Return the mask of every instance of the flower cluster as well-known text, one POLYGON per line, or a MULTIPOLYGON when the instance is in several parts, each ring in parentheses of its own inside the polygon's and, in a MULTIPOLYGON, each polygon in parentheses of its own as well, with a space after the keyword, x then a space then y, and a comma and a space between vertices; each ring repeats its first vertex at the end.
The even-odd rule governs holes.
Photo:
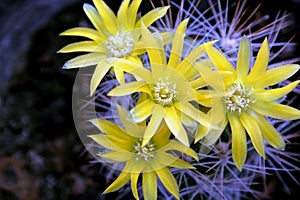
MULTIPOLYGON (((227 28, 223 22, 218 27, 223 38, 220 42, 208 40, 215 34, 204 33, 204 29, 199 30, 198 35, 192 37, 198 27, 212 24, 211 20, 205 20, 204 14, 193 18, 193 11, 187 14, 188 18, 177 21, 174 27, 167 27, 163 20, 169 6, 155 8, 142 17, 137 13, 142 0, 123 0, 116 15, 102 0, 93 0, 96 7, 84 3, 84 11, 96 29, 88 28, 72 28, 62 33, 63 36, 82 36, 88 38, 88 41, 78 42, 63 47, 59 52, 63 53, 74 52, 89 52, 70 60, 64 65, 65 69, 96 66, 90 82, 90 95, 103 93, 117 109, 117 114, 110 120, 100 117, 88 120, 101 132, 87 135, 99 148, 96 156, 121 166, 119 177, 103 192, 106 193, 118 190, 131 180, 131 190, 135 198, 139 200, 139 175, 142 174, 142 188, 144 199, 157 199, 158 178, 165 188, 178 200, 185 192, 180 193, 178 184, 172 172, 181 171, 188 171, 185 175, 190 177, 190 181, 186 181, 185 186, 197 182, 202 175, 201 168, 209 165, 216 158, 221 160, 211 167, 220 165, 222 169, 226 168, 235 177, 243 171, 256 171, 246 164, 248 153, 254 149, 264 160, 271 151, 269 146, 265 147, 265 142, 277 150, 285 150, 285 139, 269 120, 271 119, 294 120, 300 118, 300 111, 279 101, 295 88, 300 81, 296 80, 282 87, 274 87, 294 75, 299 69, 299 65, 287 63, 273 67, 268 67, 271 54, 267 36, 258 49, 256 57, 252 56, 251 35, 233 39, 224 36, 227 28), (116 103, 111 99, 128 97, 131 103, 124 106, 122 102, 116 103), (109 73, 114 84, 105 85, 100 83, 109 73), (231 40, 233 47, 228 54, 228 44, 231 40), (155 22, 162 25, 158 27, 150 26, 155 22), (226 166, 229 162, 231 167, 226 166)), ((209 1, 214 18, 224 20, 222 12, 218 13, 209 1)), ((237 6, 236 17, 242 17, 243 4, 237 6)), ((182 16, 187 12, 182 5, 173 4, 181 10, 178 16, 182 16)), ((234 32, 230 26, 228 30, 232 36, 241 32, 234 32)), ((215 179, 223 180, 224 176, 214 175, 215 179)), ((249 179, 251 173, 245 172, 249 179)), ((281 18, 274 23, 277 26, 281 18)), ((236 184, 233 180, 228 185, 236 184)))

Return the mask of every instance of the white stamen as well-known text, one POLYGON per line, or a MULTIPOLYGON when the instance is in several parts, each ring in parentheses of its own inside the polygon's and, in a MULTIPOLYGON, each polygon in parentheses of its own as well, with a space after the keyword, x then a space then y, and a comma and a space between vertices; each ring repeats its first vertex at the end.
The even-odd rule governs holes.
POLYGON ((155 102, 164 106, 169 106, 173 104, 175 100, 177 92, 176 89, 176 84, 173 84, 169 82, 168 77, 166 77, 165 80, 159 79, 159 80, 155 85, 153 89, 153 93, 154 99, 155 102))
POLYGON ((136 160, 139 160, 141 158, 145 160, 146 161, 147 161, 153 157, 154 157, 154 153, 155 149, 154 144, 153 144, 149 142, 143 147, 141 146, 142 140, 142 138, 140 138, 138 142, 137 140, 137 144, 134 146, 135 152, 136 154, 137 152, 136 160))
POLYGON ((246 110, 250 105, 250 104, 255 102, 255 101, 251 96, 254 90, 252 89, 254 88, 249 89, 247 88, 243 85, 239 83, 233 83, 228 89, 229 93, 224 99, 225 104, 226 102, 227 107, 227 111, 233 112, 237 111, 240 115, 242 111, 242 110, 246 110))
POLYGON ((110 56, 120 58, 128 56, 132 53, 134 46, 134 40, 130 34, 131 33, 125 32, 119 33, 119 32, 114 36, 110 36, 104 44, 108 51, 110 55, 110 56))

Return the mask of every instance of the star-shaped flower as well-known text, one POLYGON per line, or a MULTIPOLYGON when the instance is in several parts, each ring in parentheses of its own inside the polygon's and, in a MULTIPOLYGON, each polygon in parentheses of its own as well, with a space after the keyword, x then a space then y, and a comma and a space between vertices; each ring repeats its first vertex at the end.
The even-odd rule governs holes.
MULTIPOLYGON (((62 36, 79 36, 88 38, 90 40, 69 44, 58 51, 59 53, 80 52, 88 52, 88 53, 74 58, 66 62, 63 67, 66 69, 83 67, 97 65, 91 80, 90 90, 91 96, 107 72, 114 66, 114 72, 117 78, 120 82, 124 82, 123 70, 116 66, 111 62, 107 62, 106 58, 124 58, 137 63, 141 63, 139 55, 145 52, 145 49, 142 41, 140 41, 140 31, 142 21, 147 28, 150 25, 156 20, 166 14, 168 6, 163 7, 152 10, 139 19, 137 16, 137 12, 142 0, 133 0, 130 4, 130 0, 124 0, 122 3, 116 16, 112 10, 107 6, 103 0, 93 0, 96 7, 86 3, 84 4, 83 8, 86 14, 96 29, 87 28, 81 27, 69 29, 60 34, 62 36)), ((169 38, 170 34, 163 34, 165 36, 169 38)))
MULTIPOLYGON (((265 159, 264 144, 264 140, 276 149, 285 149, 285 143, 281 136, 273 126, 268 121, 266 116, 279 119, 292 120, 300 118, 300 111, 289 106, 283 105, 276 101, 289 93, 299 84, 299 80, 293 82, 281 88, 272 89, 271 87, 289 78, 298 71, 300 65, 294 64, 288 64, 273 68, 267 69, 270 52, 267 39, 265 39, 259 51, 255 63, 250 70, 251 56, 251 50, 250 43, 245 36, 240 42, 238 57, 236 68, 230 63, 224 55, 211 44, 206 45, 207 54, 210 58, 223 77, 226 95, 219 99, 219 104, 225 105, 225 110, 219 110, 219 115, 226 111, 226 120, 223 127, 229 122, 232 133, 232 155, 235 163, 239 170, 241 170, 246 159, 247 152, 246 137, 247 132, 256 151, 265 159)), ((205 138, 208 144, 213 144, 221 135, 208 133, 205 138)))
POLYGON ((103 158, 116 162, 124 163, 124 167, 118 178, 103 192, 106 193, 115 191, 122 187, 130 180, 132 192, 135 198, 139 199, 137 188, 137 184, 140 174, 142 174, 142 186, 144 197, 144 199, 157 199, 157 175, 165 187, 165 188, 179 200, 179 189, 175 179, 168 167, 172 167, 184 169, 193 169, 193 166, 170 153, 175 151, 184 153, 198 160, 197 154, 191 149, 183 145, 179 142, 175 140, 169 139, 170 132, 166 126, 164 126, 156 133, 154 137, 149 140, 146 145, 142 146, 142 141, 146 128, 145 126, 141 126, 129 120, 127 111, 118 105, 119 118, 125 128, 121 127, 110 121, 102 119, 95 119, 91 121, 103 134, 89 135, 92 139, 102 146, 108 149, 110 151, 103 154, 98 154, 103 158))
POLYGON ((212 126, 212 121, 203 112, 198 109, 200 104, 205 105, 211 103, 210 93, 206 93, 206 97, 197 92, 199 88, 207 86, 206 82, 202 77, 210 78, 212 72, 209 68, 204 66, 198 71, 194 69, 194 64, 201 63, 198 59, 205 51, 205 44, 198 46, 194 49, 183 59, 181 57, 183 51, 184 35, 188 20, 184 20, 178 27, 175 34, 169 59, 167 63, 166 53, 163 47, 162 39, 158 36, 153 35, 145 28, 142 29, 142 37, 144 38, 146 48, 150 61, 150 66, 151 70, 146 69, 146 67, 140 66, 134 63, 119 59, 115 64, 131 70, 126 72, 133 74, 136 77, 138 77, 136 81, 120 85, 108 93, 112 96, 120 96, 129 95, 138 92, 142 94, 136 106, 130 112, 133 118, 137 122, 141 122, 151 117, 143 139, 142 146, 146 144, 156 132, 162 123, 166 123, 168 127, 176 138, 185 145, 189 146, 190 142, 185 128, 182 124, 187 124, 187 118, 196 123, 199 123, 207 127, 212 126))

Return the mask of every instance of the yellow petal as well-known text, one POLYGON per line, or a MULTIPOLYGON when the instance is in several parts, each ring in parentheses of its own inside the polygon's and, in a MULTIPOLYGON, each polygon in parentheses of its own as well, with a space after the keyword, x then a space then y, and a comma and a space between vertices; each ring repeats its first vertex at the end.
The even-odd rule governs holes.
POLYGON ((82 67, 92 66, 98 64, 100 61, 101 60, 105 58, 106 56, 105 54, 97 53, 88 53, 90 54, 81 55, 74 58, 68 61, 64 64, 63 69, 81 68, 82 67))
POLYGON ((121 149, 117 146, 112 143, 104 134, 96 134, 94 135, 89 135, 88 137, 92 138, 93 140, 102 146, 108 149, 115 151, 120 151, 121 149))
POLYGON ((131 173, 131 186, 132 192, 136 200, 140 200, 139 199, 137 187, 137 183, 139 176, 140 173, 131 173))
POLYGON ((157 183, 156 174, 153 172, 145 172, 143 173, 142 182, 142 186, 144 197, 145 200, 156 200, 157 198, 157 183))
POLYGON ((251 113, 250 113, 256 120, 262 132, 262 135, 265 140, 272 146, 277 149, 284 150, 285 146, 285 143, 282 137, 272 125, 262 116, 253 112, 251 113))
POLYGON ((160 126, 162 121, 165 116, 166 111, 165 110, 162 106, 155 104, 153 107, 153 112, 151 118, 145 131, 142 143, 142 146, 145 146, 150 140, 157 131, 159 127, 160 126))
POLYGON ((194 106, 187 102, 181 102, 177 104, 174 104, 178 110, 179 110, 199 123, 207 127, 210 127, 212 124, 209 118, 203 113, 200 110, 195 108, 194 106))
POLYGON ((106 29, 113 35, 116 34, 116 33, 118 29, 118 25, 119 25, 116 17, 113 11, 107 6, 103 0, 93 0, 93 2, 102 18, 104 24, 106 29))
POLYGON ((106 51, 107 50, 95 42, 93 41, 81 41, 83 42, 78 42, 69 44, 64 47, 58 51, 58 53, 62 53, 79 52, 96 52, 105 53, 106 51))
POLYGON ((234 162, 239 170, 241 171, 246 159, 247 153, 247 146, 246 135, 245 130, 238 117, 234 114, 228 114, 228 118, 230 125, 232 133, 232 157, 234 162))
POLYGON ((102 157, 109 160, 117 162, 125 162, 133 158, 134 156, 134 154, 130 152, 123 151, 119 151, 117 152, 111 152, 103 154, 100 156, 102 157))
POLYGON ((267 101, 264 101, 256 100, 256 102, 252 104, 252 106, 253 110, 254 110, 262 115, 266 116, 270 116, 270 117, 279 119, 290 120, 299 119, 300 117, 300 112, 298 109, 292 108, 292 107, 280 104, 267 101))
POLYGON ((239 80, 241 80, 248 75, 250 65, 251 51, 249 40, 245 37, 243 37, 240 42, 240 46, 239 47, 237 64, 236 68, 237 78, 239 80))
POLYGON ((299 65, 295 64, 289 64, 278 67, 269 69, 266 73, 262 75, 262 76, 252 80, 251 81, 256 88, 263 88, 274 85, 278 83, 287 79, 296 73, 299 69, 299 65))
POLYGON ((246 79, 246 80, 250 80, 256 77, 258 77, 265 73, 266 69, 268 65, 270 53, 270 48, 269 50, 268 42, 267 38, 265 38, 259 51, 257 55, 255 63, 251 71, 246 79))
POLYGON ((166 65, 166 58, 163 46, 163 42, 161 36, 158 34, 151 34, 151 33, 146 27, 143 23, 142 26, 142 30, 141 28, 142 35, 142 39, 144 43, 147 50, 148 55, 150 60, 151 65, 156 64, 166 65))
POLYGON ((130 174, 122 171, 116 180, 102 193, 105 194, 111 192, 113 192, 119 189, 125 185, 130 179, 130 174))
MULTIPOLYGON (((176 71, 182 75, 185 76, 187 74, 194 68, 193 65, 196 60, 205 53, 205 46, 208 44, 206 43, 203 44, 198 46, 190 52, 176 68, 176 71)), ((210 42, 213 43, 215 42, 210 42)))
POLYGON ((222 53, 211 45, 214 43, 210 43, 205 45, 207 53, 209 57, 217 69, 221 71, 227 71, 234 72, 234 67, 232 65, 222 53))
POLYGON ((117 15, 117 19, 119 20, 121 28, 121 30, 129 30, 128 19, 128 8, 130 0, 123 0, 119 8, 117 15))
POLYGON ((213 71, 209 68, 203 65, 199 62, 198 63, 194 63, 194 66, 204 80, 207 84, 208 85, 212 87, 213 89, 218 91, 223 92, 225 91, 225 84, 223 80, 223 78, 220 72, 216 71, 218 72, 213 71))
POLYGON ((137 61, 135 59, 131 59, 131 58, 126 60, 124 59, 120 59, 110 58, 105 60, 108 62, 111 62, 115 68, 119 68, 124 71, 128 73, 130 73, 141 78, 145 81, 149 80, 150 75, 151 77, 149 70, 148 70, 141 65, 140 64, 139 62, 133 62, 133 60, 137 61))
POLYGON ((164 151, 175 150, 183 153, 190 156, 196 160, 198 160, 198 157, 195 151, 192 149, 186 146, 175 140, 172 140, 160 150, 164 151))
POLYGON ((154 135, 152 139, 156 145, 157 150, 158 149, 165 146, 168 143, 170 135, 171 135, 171 133, 167 126, 164 124, 160 130, 154 135))
POLYGON ((254 119, 245 112, 242 112, 240 116, 240 119, 242 124, 246 130, 249 136, 256 151, 265 159, 264 143, 261 131, 255 119, 254 119))
POLYGON ((169 67, 176 68, 178 64, 179 64, 181 60, 183 47, 185 34, 187 26, 188 20, 189 19, 186 19, 179 24, 176 30, 175 36, 172 44, 172 48, 168 64, 169 67))
POLYGON ((176 160, 168 166, 170 166, 170 167, 182 169, 196 169, 196 168, 187 162, 184 161, 180 159, 178 159, 176 160))
POLYGON ((189 146, 189 140, 186 132, 176 111, 174 107, 172 106, 170 107, 165 107, 166 111, 165 117, 164 118, 167 125, 170 130, 175 137, 182 143, 186 146, 189 146))
POLYGON ((90 88, 90 96, 92 96, 96 90, 103 78, 109 70, 111 67, 111 63, 105 62, 105 60, 104 59, 99 62, 99 63, 96 67, 91 79, 90 88))
POLYGON ((151 93, 151 92, 146 83, 139 81, 134 81, 136 82, 132 82, 120 85, 113 89, 107 94, 110 96, 123 96, 135 93, 136 92, 140 92, 151 93))
POLYGON ((106 38, 109 34, 106 30, 99 14, 96 9, 92 5, 85 3, 83 7, 84 11, 89 19, 92 23, 94 27, 98 30, 98 35, 99 33, 102 38, 106 38))
POLYGON ((130 120, 130 116, 129 114, 122 106, 118 105, 117 104, 118 109, 118 113, 120 120, 124 127, 127 133, 128 133, 132 136, 137 138, 142 137, 145 130, 145 127, 142 127, 134 123, 130 120))
POLYGON ((169 7, 170 6, 166 6, 164 7, 156 8, 147 13, 140 19, 138 21, 135 26, 137 28, 141 28, 141 27, 142 21, 145 26, 146 27, 150 26, 153 22, 165 15, 169 7))
POLYGON ((77 28, 72 28, 65 31, 61 33, 60 32, 60 36, 79 36, 88 38, 93 40, 98 43, 101 43, 104 39, 102 34, 101 36, 99 32, 95 30, 90 28, 76 27, 77 28))
POLYGON ((170 171, 167 167, 155 171, 156 173, 159 177, 162 183, 168 191, 172 194, 173 194, 176 199, 179 199, 179 190, 178 186, 174 177, 170 171))
POLYGON ((134 121, 137 122, 141 122, 145 120, 153 113, 153 109, 155 105, 156 104, 152 101, 148 99, 146 99, 146 100, 137 104, 130 112, 134 121))
POLYGON ((156 156, 157 160, 158 161, 164 166, 170 166, 183 169, 193 169, 193 166, 186 162, 171 154, 160 151, 156 156))
POLYGON ((274 101, 279 99, 286 95, 294 89, 300 82, 300 80, 296 81, 295 81, 281 88, 272 89, 268 90, 260 89, 255 90, 253 95, 256 97, 254 98, 256 98, 267 101, 274 101))
POLYGON ((128 23, 129 27, 133 29, 134 28, 137 17, 137 12, 140 5, 142 1, 143 0, 133 0, 129 7, 127 14, 128 14, 128 23))
POLYGON ((129 136, 125 133, 123 129, 122 129, 116 124, 110 121, 104 119, 96 118, 89 121, 94 125, 102 132, 106 134, 115 136, 119 138, 126 139, 130 140, 130 136, 129 136))

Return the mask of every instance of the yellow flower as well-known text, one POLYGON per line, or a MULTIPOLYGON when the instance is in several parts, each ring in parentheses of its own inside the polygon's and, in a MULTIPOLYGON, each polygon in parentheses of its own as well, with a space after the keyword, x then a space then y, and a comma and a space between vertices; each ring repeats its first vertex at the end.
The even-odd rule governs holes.
POLYGON ((152 139, 148 141, 146 145, 143 148, 141 144, 146 127, 144 126, 140 126, 128 120, 128 113, 120 106, 118 106, 119 116, 124 128, 121 127, 107 120, 101 119, 95 119, 91 121, 103 134, 90 135, 91 138, 99 144, 112 151, 98 155, 111 161, 124 163, 124 167, 118 178, 103 192, 106 193, 115 191, 122 187, 130 180, 132 192, 135 198, 139 199, 137 188, 137 182, 140 174, 142 174, 142 186, 144 197, 144 199, 153 200, 157 199, 157 175, 165 187, 165 188, 179 200, 179 189, 175 179, 169 169, 171 167, 186 169, 191 169, 195 168, 188 163, 176 157, 166 151, 178 151, 186 154, 197 160, 198 158, 196 153, 191 149, 174 140, 169 139, 170 132, 166 126, 162 127, 152 139))
MULTIPOLYGON (((280 119, 291 120, 300 118, 300 111, 294 108, 276 102, 295 88, 299 84, 299 80, 295 81, 284 87, 273 89, 268 88, 290 77, 298 71, 300 65, 294 64, 288 64, 269 69, 267 69, 270 52, 267 39, 265 39, 259 51, 255 62, 250 71, 251 53, 251 48, 248 40, 245 36, 240 42, 238 57, 236 68, 228 61, 224 55, 211 44, 206 45, 207 53, 217 69, 220 71, 223 77, 226 94, 223 98, 220 98, 220 102, 225 106, 226 118, 223 128, 225 128, 227 122, 229 121, 232 133, 232 155, 235 163, 240 171, 245 163, 247 153, 246 140, 246 132, 247 132, 256 151, 265 159, 264 144, 264 140, 276 149, 285 149, 285 143, 281 136, 276 130, 268 121, 265 116, 280 119)), ((217 140, 220 135, 212 135, 210 132, 206 137, 207 143, 212 144, 217 140)), ((221 116, 224 110, 219 110, 221 116)))
MULTIPOLYGON (((142 0, 133 0, 130 5, 130 0, 124 0, 122 3, 116 16, 112 10, 107 6, 103 0, 93 0, 96 8, 89 4, 84 4, 83 8, 86 14, 96 29, 79 27, 70 29, 60 34, 62 36, 80 36, 88 38, 90 40, 69 44, 58 51, 59 53, 80 52, 88 52, 87 54, 76 57, 68 61, 64 64, 63 68, 67 69, 84 67, 88 66, 97 65, 91 80, 90 91, 91 95, 92 95, 104 76, 114 64, 106 61, 105 58, 115 57, 116 58, 125 58, 134 62, 140 63, 141 62, 138 56, 145 52, 143 44, 139 39, 140 37, 140 29, 142 21, 147 27, 150 25, 156 20, 161 17, 166 13, 168 6, 155 9, 149 12, 139 19, 137 17, 137 12, 142 0)), ((117 79, 121 82, 123 82, 123 70, 117 67, 114 67, 114 71, 117 79)), ((164 34, 164 36, 169 37, 169 34, 164 34)))
MULTIPOLYGON (((189 146, 189 139, 186 130, 182 123, 186 124, 190 121, 201 124, 208 127, 212 124, 208 117, 196 107, 199 104, 209 104, 209 98, 203 98, 198 93, 199 88, 206 86, 205 81, 201 78, 199 73, 192 67, 198 58, 205 52, 204 44, 197 47, 193 50, 182 60, 181 59, 183 48, 184 35, 188 20, 184 20, 178 27, 175 34, 169 61, 166 61, 166 54, 163 47, 162 39, 158 36, 151 35, 147 28, 142 28, 142 34, 150 61, 151 71, 134 63, 120 59, 114 62, 115 64, 124 68, 132 70, 126 72, 132 73, 138 79, 136 81, 120 85, 108 93, 112 96, 120 96, 132 94, 136 92, 141 92, 141 96, 137 104, 130 112, 133 118, 137 123, 145 120, 151 116, 149 123, 145 132, 144 139, 142 145, 143 146, 148 142, 164 121, 175 137, 186 146, 189 146)), ((200 75, 209 77, 211 70, 204 66, 200 75)))

